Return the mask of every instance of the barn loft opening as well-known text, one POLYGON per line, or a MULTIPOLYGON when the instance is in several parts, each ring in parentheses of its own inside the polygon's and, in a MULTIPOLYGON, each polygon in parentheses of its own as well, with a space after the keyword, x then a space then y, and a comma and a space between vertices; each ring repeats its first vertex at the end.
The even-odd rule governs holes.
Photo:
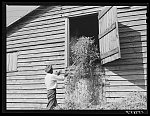
MULTIPOLYGON (((73 41, 75 42, 77 38, 82 37, 80 36, 93 37, 92 39, 95 39, 95 43, 99 49, 98 32, 99 34, 98 19, 98 14, 96 13, 94 14, 93 14, 82 16, 73 17, 69 18, 69 31, 70 37, 69 41, 71 42, 73 41)), ((72 64, 71 59, 69 62, 70 66, 72 64)))

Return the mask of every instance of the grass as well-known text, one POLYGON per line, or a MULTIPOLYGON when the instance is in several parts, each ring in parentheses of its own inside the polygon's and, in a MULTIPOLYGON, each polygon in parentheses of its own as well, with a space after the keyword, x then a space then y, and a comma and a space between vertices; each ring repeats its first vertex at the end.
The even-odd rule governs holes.
POLYGON ((96 105, 88 104, 83 107, 82 108, 82 104, 78 103, 73 103, 75 102, 69 101, 68 103, 55 107, 55 110, 146 110, 147 108, 147 96, 140 92, 131 92, 128 96, 124 98, 119 102, 114 102, 106 103, 102 106, 100 105, 96 105))

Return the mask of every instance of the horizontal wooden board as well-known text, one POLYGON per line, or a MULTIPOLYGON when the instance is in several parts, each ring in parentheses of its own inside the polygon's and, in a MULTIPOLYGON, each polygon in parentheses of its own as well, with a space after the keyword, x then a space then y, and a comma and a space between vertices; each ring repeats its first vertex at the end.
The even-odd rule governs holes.
POLYGON ((121 55, 121 59, 127 59, 134 58, 132 59, 141 58, 145 57, 143 58, 147 57, 147 53, 136 53, 136 52, 132 54, 123 54, 121 55))
MULTIPOLYGON (((22 94, 20 93, 21 94, 17 93, 19 94, 15 93, 14 94, 10 93, 12 94, 8 94, 7 93, 6 98, 47 98, 47 94, 46 93, 42 94, 41 93, 39 94, 35 93, 37 94, 27 93, 22 94)), ((56 98, 64 98, 64 94, 56 94, 56 98)))
POLYGON ((13 41, 7 41, 6 43, 7 45, 11 45, 21 43, 31 42, 40 41, 42 41, 40 42, 48 40, 52 39, 50 40, 62 38, 64 37, 64 33, 60 34, 52 35, 47 35, 43 37, 44 36, 33 38, 22 38, 24 39, 20 38, 22 39, 17 39, 13 41))
POLYGON ((120 11, 119 9, 117 13, 119 14, 116 16, 121 17, 129 16, 136 15, 146 14, 147 12, 145 6, 143 9, 139 9, 136 11, 131 8, 132 9, 128 12, 120 12, 120 11))
POLYGON ((140 20, 145 19, 146 21, 146 14, 141 14, 143 15, 134 15, 136 16, 132 15, 134 16, 122 17, 118 17, 118 21, 119 23, 124 22, 126 22, 136 20, 140 20))
POLYGON ((42 62, 44 61, 39 62, 41 61, 37 62, 33 62, 27 63, 28 62, 24 63, 20 63, 22 62, 18 63, 18 67, 22 67, 25 66, 23 67, 28 66, 35 66, 46 65, 50 64, 55 65, 64 64, 66 62, 64 60, 60 60, 56 62, 52 61, 48 61, 42 62))
POLYGON ((18 59, 18 63, 22 62, 26 63, 24 62, 36 62, 40 61, 38 62, 45 61, 51 61, 56 62, 60 60, 64 60, 64 58, 65 60, 64 55, 61 55, 59 56, 45 57, 40 58, 42 57, 36 58, 22 59, 18 59))
MULTIPOLYGON (((61 18, 61 17, 56 19, 48 19, 48 20, 45 20, 40 22, 30 23, 28 21, 27 23, 25 22, 23 25, 24 25, 23 27, 18 30, 18 32, 25 31, 29 29, 33 29, 37 27, 39 27, 44 25, 55 25, 56 23, 59 23, 64 21, 64 18, 61 18), (25 25, 25 24, 27 24, 25 25)), ((13 36, 13 34, 7 37, 10 37, 13 36)))
MULTIPOLYGON (((14 103, 12 102, 17 103, 19 102, 20 103, 46 103, 47 104, 48 103, 48 99, 46 98, 24 98, 26 99, 20 98, 8 98, 6 102, 7 103, 14 103)), ((64 101, 64 99, 57 99, 58 104, 59 103, 63 103, 64 101)))
MULTIPOLYGON (((127 97, 130 93, 131 92, 106 92, 106 97, 127 97)), ((141 92, 142 94, 146 94, 148 92, 141 92)))
MULTIPOLYGON (((28 80, 24 79, 23 81, 23 79, 19 80, 21 79, 12 80, 10 79, 6 81, 6 84, 40 84, 40 83, 44 84, 45 82, 45 76, 42 77, 44 78, 37 79, 39 78, 35 79, 32 79, 28 80)), ((59 84, 63 84, 64 82, 64 80, 58 80, 57 83, 59 84)))
POLYGON ((63 26, 62 29, 59 30, 47 31, 48 32, 44 31, 40 33, 31 34, 22 36, 19 36, 7 38, 7 40, 16 40, 21 39, 30 38, 41 37, 49 35, 54 35, 62 33, 66 32, 65 31, 63 26))
POLYGON ((17 35, 10 37, 7 39, 11 38, 15 39, 13 38, 17 38, 24 37, 22 38, 29 37, 27 38, 36 36, 36 34, 40 35, 41 34, 44 32, 50 32, 58 30, 60 30, 64 29, 64 24, 56 27, 52 27, 39 29, 27 31, 23 31, 23 32, 18 34, 17 32, 17 35))
POLYGON ((34 80, 39 79, 44 79, 44 78, 46 74, 45 72, 45 74, 33 75, 26 76, 25 74, 25 76, 19 75, 17 75, 17 72, 14 76, 12 72, 8 72, 7 75, 7 80, 25 80, 23 79, 27 80, 31 80, 36 79, 34 80))
POLYGON ((144 56, 144 54, 146 54, 147 53, 147 47, 136 47, 134 48, 134 47, 131 47, 131 48, 124 48, 124 49, 121 49, 121 55, 127 54, 126 55, 132 55, 132 54, 141 54, 141 56, 144 56), (144 54, 143 53, 144 53, 144 54))
POLYGON ((20 98, 16 99, 6 99, 8 100, 5 102, 9 103, 19 103, 17 102, 22 103, 48 103, 48 101, 45 97, 45 99, 35 99, 37 98, 33 99, 23 99, 20 98))
POLYGON ((122 70, 133 70, 140 69, 147 68, 147 64, 135 64, 133 65, 128 65, 116 66, 118 65, 114 66, 109 66, 109 65, 104 67, 104 70, 109 70, 113 71, 114 70, 119 70, 117 71, 122 70))
POLYGON ((138 47, 142 49, 142 47, 147 47, 147 42, 136 42, 132 43, 133 42, 129 43, 125 43, 121 44, 120 48, 121 46, 121 49, 128 48, 135 48, 136 47, 137 48, 138 47))
POLYGON ((118 24, 119 29, 124 27, 128 27, 138 25, 146 25, 147 24, 145 19, 141 19, 143 20, 135 20, 127 22, 123 22, 119 23, 118 24))
POLYGON ((42 25, 34 27, 33 27, 28 28, 28 30, 18 31, 10 36, 8 37, 12 37, 19 36, 29 34, 36 33, 44 31, 53 30, 59 29, 60 27, 64 26, 65 22, 63 21, 61 22, 60 22, 53 24, 42 25))
POLYGON ((54 51, 52 52, 57 51, 64 50, 64 47, 62 46, 60 47, 55 47, 55 49, 50 47, 49 48, 45 48, 41 49, 43 48, 39 49, 35 49, 26 51, 20 51, 19 54, 33 54, 33 53, 37 54, 42 52, 43 53, 51 52, 54 51))
POLYGON ((105 76, 106 80, 109 81, 113 81, 122 80, 126 81, 127 80, 129 81, 132 80, 130 81, 135 80, 142 79, 140 80, 144 79, 148 79, 146 77, 148 76, 146 74, 140 75, 136 74, 134 75, 126 75, 120 76, 116 75, 110 76, 105 76))
POLYGON ((119 38, 120 40, 121 45, 123 43, 134 42, 143 41, 147 41, 147 36, 143 35, 141 36, 140 34, 139 36, 135 36, 127 37, 121 37, 119 38))
MULTIPOLYGON (((44 83, 43 81, 43 83, 39 83, 35 84, 34 83, 24 84, 7 84, 6 87, 8 89, 44 89, 45 88, 46 90, 46 87, 44 83)), ((64 84, 58 84, 58 87, 56 88, 62 88, 63 89, 64 88, 64 84)))
POLYGON ((146 11, 147 6, 129 6, 129 8, 127 9, 118 9, 118 11, 117 9, 118 13, 126 12, 124 13, 134 12, 132 11, 136 12, 140 10, 145 9, 146 11))
POLYGON ((109 80, 107 84, 107 86, 116 86, 119 85, 117 86, 121 85, 119 86, 126 85, 130 85, 128 86, 133 85, 137 86, 140 85, 145 85, 146 80, 142 79, 136 79, 138 80, 133 80, 127 81, 129 80, 123 80, 111 81, 109 80))
POLYGON ((146 30, 147 29, 147 25, 139 25, 135 26, 129 26, 131 27, 125 26, 121 28, 119 28, 119 33, 129 32, 142 30, 146 30))
POLYGON ((9 48, 8 47, 7 52, 16 51, 26 51, 38 49, 42 48, 42 49, 46 48, 44 49, 49 48, 60 47, 65 45, 64 40, 65 39, 58 39, 60 40, 55 40, 51 41, 54 42, 49 44, 48 42, 44 42, 47 44, 41 45, 40 44, 40 42, 31 42, 32 45, 30 47, 30 43, 29 45, 27 44, 21 44, 23 45, 20 44, 19 46, 15 45, 12 45, 14 46, 9 48), (56 42, 60 42, 61 43, 56 43, 56 42), (38 43, 39 45, 37 45, 38 43))
MULTIPOLYGON (((42 94, 47 93, 47 90, 45 89, 38 89, 40 90, 36 89, 35 90, 33 89, 15 89, 17 90, 11 89, 10 89, 6 90, 7 95, 8 94, 15 93, 20 94, 18 93, 22 94, 27 93, 25 94, 30 93, 37 94, 35 93, 39 94, 41 93, 42 94)), ((63 89, 57 89, 56 92, 56 93, 60 94, 58 93, 65 93, 65 90, 63 89)))
MULTIPOLYGON (((24 71, 27 70, 25 71, 30 70, 34 71, 35 69, 35 71, 38 70, 44 70, 47 65, 43 65, 45 66, 30 66, 26 67, 28 66, 24 67, 18 67, 17 70, 20 71, 24 71)), ((63 64, 61 65, 54 65, 53 68, 57 69, 61 69, 65 67, 65 65, 63 64)))
POLYGON ((132 85, 134 86, 130 85, 132 86, 126 85, 128 86, 122 85, 118 86, 114 86, 106 87, 105 90, 108 91, 142 91, 146 90, 146 86, 144 85, 137 85, 139 86, 132 85))
POLYGON ((63 25, 64 27, 65 22, 64 24, 64 21, 60 22, 54 24, 50 24, 37 26, 37 28, 33 27, 31 29, 31 27, 27 29, 29 30, 25 30, 21 31, 20 30, 15 33, 14 33, 10 36, 8 37, 11 38, 9 37, 14 37, 23 35, 35 33, 42 32, 44 29, 44 31, 55 30, 61 28, 63 25))
POLYGON ((146 73, 147 72, 144 72, 148 70, 146 69, 141 70, 143 69, 138 69, 136 70, 128 70, 118 71, 114 71, 108 70, 104 73, 107 75, 128 75, 141 74, 141 75, 146 73))
POLYGON ((122 33, 119 33, 119 38, 129 37, 140 36, 145 35, 143 36, 147 35, 147 31, 145 30, 141 30, 143 31, 135 31, 124 33, 126 32, 122 33))
POLYGON ((24 107, 35 107, 44 108, 45 106, 45 109, 47 104, 45 103, 6 103, 6 107, 21 107, 19 108, 24 107))
POLYGON ((114 66, 119 65, 117 66, 122 65, 129 65, 140 64, 144 63, 142 64, 147 63, 147 58, 139 58, 137 59, 132 60, 134 59, 119 59, 113 62, 108 63, 107 65, 113 66, 114 64, 114 66))
POLYGON ((64 10, 59 13, 55 14, 50 15, 52 14, 49 13, 48 15, 41 17, 34 19, 36 20, 30 21, 32 22, 36 22, 39 21, 37 22, 49 19, 57 18, 67 16, 74 15, 76 12, 76 14, 80 14, 84 12, 84 13, 89 12, 91 12, 92 9, 92 11, 96 11, 100 10, 100 7, 98 6, 93 7, 92 5, 90 9, 90 6, 85 6, 83 7, 83 6, 79 8, 81 9, 77 8, 75 9, 77 10, 73 9, 69 9, 68 13, 67 11, 66 13, 64 10), (67 15, 68 14, 70 15, 67 15))

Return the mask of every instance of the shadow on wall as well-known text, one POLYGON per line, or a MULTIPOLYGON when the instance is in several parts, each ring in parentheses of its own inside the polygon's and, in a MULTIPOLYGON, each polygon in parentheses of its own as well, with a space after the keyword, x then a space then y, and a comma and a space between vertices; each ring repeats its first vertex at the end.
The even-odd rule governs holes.
MULTIPOLYGON (((112 62, 105 64, 104 66, 106 70, 105 69, 105 74, 108 75, 109 80, 111 80, 111 82, 114 82, 114 80, 116 80, 115 82, 120 81, 123 82, 119 85, 121 86, 123 85, 127 86, 131 86, 132 89, 133 85, 142 89, 142 90, 146 90, 145 83, 144 66, 143 62, 145 62, 143 58, 144 56, 142 52, 143 52, 143 48, 141 36, 141 33, 136 30, 132 29, 127 26, 120 23, 119 24, 119 34, 120 42, 121 54, 121 58, 112 62), (125 82, 126 80, 126 84, 125 82)), ((112 84, 116 84, 114 83, 112 84)), ((145 47, 146 49, 146 46, 145 47)))

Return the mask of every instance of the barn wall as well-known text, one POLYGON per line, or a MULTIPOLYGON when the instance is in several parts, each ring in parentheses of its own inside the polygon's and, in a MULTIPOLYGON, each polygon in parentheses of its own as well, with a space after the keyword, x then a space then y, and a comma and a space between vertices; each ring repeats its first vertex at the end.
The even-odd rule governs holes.
MULTIPOLYGON (((16 32, 10 35, 7 39, 7 52, 14 51, 19 51, 18 60, 18 72, 7 72, 7 109, 38 109, 45 108, 47 102, 46 91, 44 83, 44 78, 45 74, 44 70, 45 66, 49 63, 54 64, 54 69, 64 69, 65 65, 65 17, 70 16, 75 16, 96 13, 102 7, 98 6, 64 6, 60 7, 56 7, 49 11, 48 11, 38 18, 29 22, 24 22, 27 24, 16 32)), ((146 71, 147 66, 146 33, 146 6, 127 7, 129 6, 119 6, 118 9, 119 33, 121 49, 121 59, 115 61, 104 65, 105 72, 107 79, 106 92, 107 102, 112 101, 117 98, 119 98, 125 95, 121 93, 127 93, 132 90, 138 90, 145 91, 146 71)), ((57 92, 58 103, 63 103, 64 94, 64 86, 63 81, 59 81, 57 92)))
POLYGON ((114 102, 120 100, 121 98, 126 96, 129 92, 136 91, 140 91, 146 94, 147 82, 147 36, 146 32, 147 27, 146 22, 146 6, 134 6, 127 9, 118 9, 118 15, 119 35, 120 41, 121 55, 121 59, 112 62, 105 65, 104 66, 106 78, 106 89, 105 87, 106 92, 106 96, 107 102, 114 102))

